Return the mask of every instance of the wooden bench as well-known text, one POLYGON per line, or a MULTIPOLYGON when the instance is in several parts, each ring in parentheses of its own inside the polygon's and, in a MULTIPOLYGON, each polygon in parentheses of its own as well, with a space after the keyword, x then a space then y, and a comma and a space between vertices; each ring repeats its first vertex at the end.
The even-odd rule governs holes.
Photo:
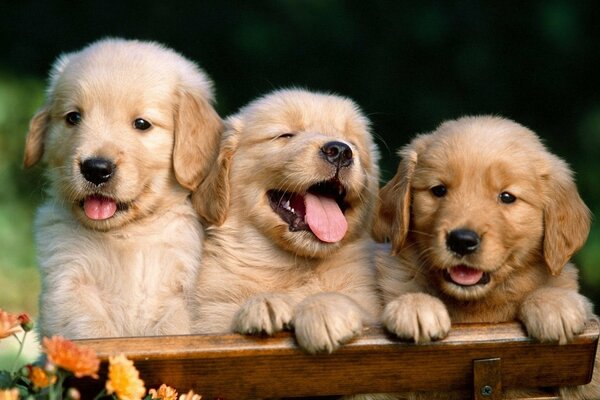
MULTIPOLYGON (((192 389, 203 396, 203 400, 217 398, 233 400, 280 397, 325 396, 364 393, 464 390, 478 400, 494 400, 503 398, 503 391, 512 388, 538 388, 528 399, 558 399, 556 386, 588 383, 591 378, 599 333, 597 321, 589 321, 584 332, 571 343, 564 345, 537 342, 529 338, 519 323, 455 325, 446 340, 418 345, 397 340, 378 328, 368 328, 361 337, 329 355, 309 355, 298 349, 291 334, 283 333, 270 337, 250 337, 233 334, 79 340, 78 343, 93 347, 103 361, 102 373, 105 377, 107 356, 122 353, 134 362, 148 388, 158 388, 163 382, 183 392, 192 389)), ((98 384, 91 380, 81 383, 81 391, 97 393, 98 384)))

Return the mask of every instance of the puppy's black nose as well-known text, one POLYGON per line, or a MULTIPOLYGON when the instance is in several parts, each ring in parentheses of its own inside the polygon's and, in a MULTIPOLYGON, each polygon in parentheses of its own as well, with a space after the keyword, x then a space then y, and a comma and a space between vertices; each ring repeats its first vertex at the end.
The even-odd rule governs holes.
POLYGON ((480 242, 480 238, 477 233, 471 230, 467 229, 456 229, 449 232, 446 239, 446 243, 449 249, 453 252, 461 256, 463 256, 475 252, 479 248, 480 242))
POLYGON ((337 141, 331 141, 322 146, 321 151, 327 161, 333 164, 339 168, 348 166, 352 163, 353 159, 353 154, 351 148, 347 144, 337 141))
POLYGON ((80 164, 80 170, 85 179, 90 182, 96 185, 99 185, 106 182, 113 176, 116 165, 112 161, 102 158, 96 157, 98 158, 91 158, 87 159, 80 164))

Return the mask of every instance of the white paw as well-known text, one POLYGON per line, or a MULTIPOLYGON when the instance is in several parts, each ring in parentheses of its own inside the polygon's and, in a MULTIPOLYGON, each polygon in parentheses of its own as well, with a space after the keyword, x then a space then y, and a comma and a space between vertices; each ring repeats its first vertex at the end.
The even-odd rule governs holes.
POLYGON ((234 315, 232 328, 234 332, 245 334, 264 334, 271 335, 279 331, 289 328, 292 320, 292 301, 289 296, 281 294, 260 294, 247 300, 234 315))
POLYGON ((447 310, 442 301, 430 295, 422 293, 412 293, 402 295, 395 300, 387 304, 384 310, 382 319, 385 327, 401 339, 412 340, 417 343, 422 343, 445 338, 450 330, 451 324, 450 318, 447 310))
POLYGON ((529 335, 537 340, 565 344, 572 340, 573 336, 582 332, 589 315, 591 315, 591 304, 588 299, 573 290, 556 288, 546 288, 537 290, 527 297, 521 306, 519 317, 525 326, 529 335))
POLYGON ((360 307, 350 298, 344 295, 336 293, 320 293, 307 298, 296 307, 293 325, 298 344, 309 353, 327 352, 331 353, 341 345, 359 334, 362 330, 362 313, 360 307))

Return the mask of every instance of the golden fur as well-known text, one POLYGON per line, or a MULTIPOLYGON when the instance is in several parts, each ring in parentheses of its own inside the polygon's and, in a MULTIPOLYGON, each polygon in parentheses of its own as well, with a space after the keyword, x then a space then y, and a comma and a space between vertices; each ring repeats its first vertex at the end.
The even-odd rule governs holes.
POLYGON ((374 202, 378 186, 378 153, 370 135, 367 120, 350 100, 336 96, 297 90, 280 90, 258 99, 227 120, 218 163, 212 174, 200 187, 200 196, 192 198, 201 217, 218 225, 208 229, 202 266, 197 282, 193 310, 193 332, 202 333, 235 331, 248 334, 264 333, 269 334, 293 327, 300 346, 310 352, 331 351, 360 332, 363 324, 374 322, 380 311, 380 303, 376 294, 373 243, 370 236, 374 202), (293 231, 271 205, 270 189, 305 194, 315 183, 331 180, 336 177, 346 190, 345 202, 349 205, 345 212, 348 229, 342 240, 330 243, 319 240, 310 230, 293 231), (344 142, 352 150, 352 163, 338 170, 325 160, 321 148, 332 141, 344 142), (216 200, 201 196, 205 190, 218 193, 216 200))
POLYGON ((212 86, 207 76, 192 63, 174 52, 155 43, 114 39, 106 39, 92 44, 80 51, 60 57, 52 67, 46 105, 32 118, 26 144, 24 163, 28 168, 43 159, 47 165, 48 199, 38 211, 35 223, 37 253, 42 282, 39 326, 42 335, 60 334, 72 338, 189 333, 189 317, 185 310, 186 295, 200 260, 202 231, 189 198, 190 190, 196 189, 216 156, 222 123, 212 107, 212 86), (108 181, 93 183, 84 176, 84 163, 93 158, 100 158, 114 164, 114 173, 108 181), (109 218, 91 218, 84 209, 86 200, 101 197, 105 204, 116 205, 117 211, 109 218), (140 117, 152 125, 134 127, 140 117))
MULTIPOLYGON (((522 322, 531 336, 539 340, 565 343, 583 329, 585 321, 593 316, 590 302, 578 292, 578 272, 568 259, 585 243, 590 227, 590 213, 578 194, 571 172, 565 162, 547 151, 535 134, 523 126, 506 119, 485 116, 462 118, 444 123, 433 133, 420 135, 399 152, 401 159, 397 174, 380 192, 381 202, 373 234, 378 239, 390 238, 394 257, 382 256, 379 261, 379 282, 386 303, 382 320, 387 329, 400 337, 420 343, 445 337, 452 322, 498 322, 517 319, 522 322), (454 247, 449 238, 456 229, 474 231, 480 240, 477 248, 468 251, 454 247), (470 271, 480 281, 461 284, 456 282, 453 268, 470 271)), ((579 389, 569 389, 568 398, 599 398, 597 382, 576 394, 579 389)), ((428 394, 425 398, 439 398, 428 394)))

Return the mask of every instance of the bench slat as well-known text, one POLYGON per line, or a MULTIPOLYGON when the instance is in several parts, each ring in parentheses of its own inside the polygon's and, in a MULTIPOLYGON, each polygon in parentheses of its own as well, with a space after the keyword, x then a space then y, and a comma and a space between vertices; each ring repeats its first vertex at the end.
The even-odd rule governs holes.
MULTIPOLYGON (((330 355, 309 355, 298 349, 291 334, 285 332, 272 337, 251 337, 232 334, 78 340, 77 343, 94 348, 102 360, 107 360, 109 355, 124 354, 134 362, 148 388, 158 388, 163 382, 183 392, 191 389, 203 395, 203 399, 221 397, 227 399, 336 395, 360 393, 430 390, 466 390, 472 393, 474 382, 473 362, 477 360, 499 358, 501 362, 501 390, 517 387, 550 387, 564 385, 584 384, 590 381, 598 341, 599 327, 597 321, 589 321, 584 332, 571 343, 564 345, 537 342, 529 338, 519 323, 483 324, 456 324, 446 339, 433 343, 417 345, 396 340, 377 327, 367 328, 363 335, 330 355)), ((93 381, 86 381, 82 390, 95 390, 93 381)), ((107 362, 103 362, 101 373, 105 374, 107 362)))

